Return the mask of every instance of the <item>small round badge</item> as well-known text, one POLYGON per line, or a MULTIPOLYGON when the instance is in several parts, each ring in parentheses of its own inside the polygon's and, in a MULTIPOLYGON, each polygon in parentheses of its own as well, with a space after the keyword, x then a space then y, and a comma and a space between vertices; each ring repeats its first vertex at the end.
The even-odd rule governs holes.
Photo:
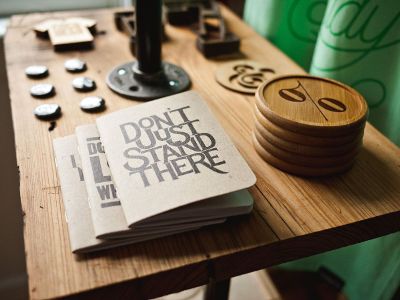
POLYGON ((47 67, 42 65, 33 65, 31 66, 30 66, 25 69, 25 73, 27 77, 36 79, 39 78, 43 78, 47 76, 48 76, 49 72, 47 67))
POLYGON ((82 72, 86 70, 86 63, 83 61, 79 59, 70 59, 66 61, 65 60, 64 66, 67 71, 73 73, 77 73, 82 72))
POLYGON ((73 87, 78 91, 85 92, 94 90, 96 87, 95 81, 87 77, 76 77, 72 82, 73 87))
POLYGON ((53 96, 55 93, 55 89, 53 85, 51 84, 46 84, 48 83, 44 84, 38 84, 31 87, 30 92, 31 95, 36 98, 47 98, 53 96))
POLYGON ((80 107, 83 111, 92 112, 96 112, 101 111, 105 109, 105 101, 103 98, 96 96, 92 96, 82 99, 82 101, 80 103, 80 107))
POLYGON ((34 114, 37 118, 45 120, 54 119, 58 118, 61 114, 61 107, 57 104, 44 104, 36 107, 34 111, 34 114))

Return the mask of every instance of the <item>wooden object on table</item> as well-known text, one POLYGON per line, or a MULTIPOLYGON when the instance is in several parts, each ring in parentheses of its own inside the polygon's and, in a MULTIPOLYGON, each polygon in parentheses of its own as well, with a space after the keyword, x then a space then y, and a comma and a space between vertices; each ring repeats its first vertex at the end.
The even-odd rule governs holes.
POLYGON ((92 47, 93 37, 88 29, 82 25, 78 23, 63 23, 50 26, 49 31, 49 35, 51 42, 53 46, 56 51, 67 49, 75 48, 75 49, 92 47))
MULTIPOLYGON (((256 119, 255 122, 255 130, 265 139, 270 143, 279 148, 295 154, 299 154, 309 156, 318 157, 342 155, 356 148, 361 147, 362 143, 362 136, 347 143, 344 143, 338 146, 310 146, 290 141, 275 135, 266 128, 256 119)), ((305 141, 307 138, 305 135, 305 141)))
POLYGON ((265 117, 275 124, 287 130, 305 134, 306 135, 327 137, 341 136, 357 132, 364 127, 366 121, 368 109, 366 101, 358 92, 351 88, 334 80, 315 77, 307 75, 292 75, 278 77, 266 82, 258 88, 256 95, 258 107, 265 117))
POLYGON ((287 151, 278 147, 271 143, 255 130, 255 135, 258 141, 263 148, 271 154, 284 160, 290 163, 297 164, 305 166, 314 167, 327 167, 340 165, 348 162, 353 160, 356 154, 359 152, 360 148, 358 147, 349 150, 343 154, 339 155, 335 155, 329 156, 325 155, 320 157, 306 154, 298 154, 287 151))
POLYGON ((256 150, 259 155, 267 162, 273 166, 285 172, 301 176, 312 177, 330 176, 335 174, 339 174, 344 172, 350 169, 354 162, 354 157, 341 163, 339 161, 335 164, 333 164, 326 166, 326 163, 317 162, 311 163, 305 163, 304 160, 299 162, 293 162, 295 158, 287 159, 284 155, 280 155, 273 153, 261 143, 259 138, 256 132, 253 138, 253 143, 256 150))
POLYGON ((218 4, 214 0, 210 0, 206 5, 199 5, 198 36, 196 40, 196 44, 197 48, 204 56, 208 58, 234 54, 238 53, 240 46, 240 39, 232 32, 227 27, 223 15, 222 15, 218 4))
MULTIPOLYGON (((214 79, 215 70, 224 62, 205 59, 195 48, 194 41, 197 37, 188 29, 166 26, 166 31, 171 40, 163 46, 164 59, 183 66, 192 79, 194 89, 200 92, 219 121, 257 176, 257 185, 250 190, 255 200, 254 210, 249 218, 237 219, 223 225, 85 256, 76 256, 71 253, 60 188, 53 156, 52 139, 73 133, 76 126, 94 122, 98 116, 81 112, 79 105, 82 95, 75 92, 68 83, 76 76, 65 71, 63 62, 72 55, 87 61, 89 68, 85 73, 98 83, 96 94, 107 99, 107 113, 141 103, 120 98, 108 89, 104 81, 106 74, 118 64, 132 59, 126 36, 114 28, 112 10, 100 10, 16 16, 12 18, 5 39, 5 45, 20 183, 20 191, 24 222, 24 235, 30 297, 35 299, 77 295, 93 299, 122 298, 152 298, 207 283, 211 278, 220 280, 295 259, 353 244, 400 230, 400 150, 370 125, 366 126, 363 147, 353 168, 343 175, 327 179, 306 179, 290 175, 275 169, 258 156, 252 144, 254 97, 232 92, 220 86, 214 79), (107 28, 107 34, 96 37, 96 51, 64 53, 55 52, 47 41, 38 39, 32 34, 26 34, 33 25, 50 16, 54 18, 81 16, 96 19, 102 28, 107 28), (49 131, 50 123, 37 120, 31 113, 38 103, 26 92, 35 81, 26 77, 24 71, 25 67, 41 62, 49 67, 51 74, 46 80, 57 86, 56 101, 63 107, 63 117, 56 121, 55 129, 49 131)), ((221 9, 229 28, 242 39, 241 51, 244 55, 273 69, 277 74, 302 73, 301 68, 252 30, 227 9, 221 9)))
POLYGON ((34 26, 34 30, 39 37, 46 38, 50 38, 51 43, 56 51, 73 49, 92 48, 94 39, 92 33, 94 33, 96 29, 96 21, 92 19, 76 17, 75 18, 59 19, 49 19, 34 26))
POLYGON ((96 20, 87 18, 77 17, 70 17, 72 18, 62 19, 52 19, 52 18, 44 20, 34 26, 33 29, 38 37, 45 38, 49 38, 48 31, 51 26, 55 24, 68 23, 78 23, 88 28, 93 35, 96 31, 96 24, 97 24, 96 20))
POLYGON ((304 145, 318 147, 324 147, 329 148, 342 146, 350 144, 352 145, 357 143, 363 137, 363 132, 356 132, 345 135, 337 136, 333 138, 328 136, 324 137, 307 135, 293 131, 288 130, 280 127, 272 122, 261 113, 257 106, 256 106, 254 110, 255 120, 257 122, 267 131, 276 136, 278 139, 292 142, 300 145, 304 145))
POLYGON ((249 60, 236 60, 224 63, 216 70, 215 77, 218 83, 228 89, 239 92, 254 95, 259 85, 265 81, 272 78, 276 72, 274 70, 266 66, 255 61, 249 60))
POLYGON ((291 75, 276 77, 263 83, 258 89, 256 95, 254 142, 255 147, 260 156, 270 164, 284 171, 301 176, 324 176, 337 174, 348 170, 352 165, 359 151, 367 116, 368 108, 365 100, 360 94, 351 88, 336 81, 305 75, 291 75), (309 151, 305 148, 298 148, 296 153, 279 146, 281 141, 289 141, 302 146, 310 147, 313 151, 309 151), (346 149, 348 151, 338 154, 332 154, 332 148, 346 149), (315 152, 313 147, 318 148, 315 152), (318 153, 315 157, 313 153, 318 153))
POLYGON ((199 21, 199 12, 201 4, 206 2, 205 0, 195 1, 185 1, 167 0, 163 0, 163 9, 168 23, 174 26, 186 26, 194 24, 199 21))

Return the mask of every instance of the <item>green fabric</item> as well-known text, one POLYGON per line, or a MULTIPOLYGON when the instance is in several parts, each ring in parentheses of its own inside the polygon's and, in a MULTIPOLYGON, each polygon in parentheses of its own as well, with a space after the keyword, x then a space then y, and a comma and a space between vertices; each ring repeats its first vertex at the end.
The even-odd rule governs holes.
POLYGON ((362 93, 367 100, 370 110, 369 121, 398 145, 400 145, 400 6, 400 0, 376 0, 372 1, 330 1, 325 14, 316 45, 310 70, 315 75, 333 78, 351 85, 362 93))
POLYGON ((355 245, 324 253, 281 265, 285 269, 317 271, 320 266, 324 266, 342 278, 345 282, 344 290, 349 299, 372 299, 391 299, 397 288, 400 282, 400 233, 395 233, 390 235, 355 245))
POLYGON ((266 37, 290 57, 306 70, 308 70, 310 65, 321 22, 323 17, 326 6, 326 1, 316 0, 297 1, 291 0, 247 0, 244 13, 245 21, 251 25, 258 33, 266 37))
POLYGON ((246 0, 244 18, 255 30, 269 39, 283 51, 305 69, 316 75, 336 79, 354 87, 365 96, 370 108, 369 121, 391 139, 395 144, 400 145, 400 5, 399 0, 251 0, 246 0))
MULTIPOLYGON (((336 79, 352 86, 365 96, 370 108, 369 121, 396 144, 400 146, 400 0, 246 0, 244 18, 256 31, 267 38, 311 74, 336 79)), ((315 270, 321 265, 327 266, 346 281, 345 291, 350 299, 390 299, 400 282, 400 232, 384 237, 286 264, 283 266, 299 269, 315 270)))

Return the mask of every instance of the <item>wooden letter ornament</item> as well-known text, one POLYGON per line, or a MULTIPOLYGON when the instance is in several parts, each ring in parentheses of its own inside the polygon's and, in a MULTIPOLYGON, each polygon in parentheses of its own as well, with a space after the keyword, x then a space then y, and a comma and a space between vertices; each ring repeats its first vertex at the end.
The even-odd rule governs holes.
POLYGON ((363 134, 368 112, 368 107, 363 97, 353 89, 333 80, 304 75, 280 76, 263 83, 258 89, 256 95, 254 143, 256 150, 263 159, 272 165, 286 172, 302 176, 319 176, 332 175, 349 169, 361 147, 363 134))
POLYGON ((255 61, 249 60, 238 60, 222 64, 216 71, 216 78, 217 82, 226 88, 234 91, 249 94, 253 94, 257 91, 258 86, 266 80, 271 79, 275 74, 274 70, 263 65, 255 61))
POLYGON ((43 38, 49 38, 53 46, 56 51, 72 49, 91 48, 93 45, 93 37, 92 33, 94 33, 96 29, 96 21, 91 19, 81 18, 69 18, 64 20, 60 19, 50 19, 38 24, 33 28, 37 36, 43 38))

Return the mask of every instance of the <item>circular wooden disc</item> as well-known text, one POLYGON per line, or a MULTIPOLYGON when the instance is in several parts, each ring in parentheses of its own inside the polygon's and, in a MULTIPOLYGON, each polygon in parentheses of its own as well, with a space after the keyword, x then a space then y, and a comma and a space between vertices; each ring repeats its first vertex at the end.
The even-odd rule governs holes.
POLYGON ((299 165, 307 167, 313 167, 317 168, 322 167, 322 168, 327 167, 339 166, 347 163, 353 161, 359 150, 360 149, 354 149, 350 152, 340 156, 332 156, 320 157, 306 156, 286 151, 279 148, 268 142, 259 132, 255 131, 254 133, 259 143, 264 149, 277 158, 287 162, 293 164, 299 165))
POLYGON ((222 64, 217 70, 215 74, 217 82, 223 86, 231 90, 238 92, 250 94, 255 94, 256 91, 259 85, 263 83, 264 81, 273 77, 275 73, 274 69, 269 68, 264 65, 252 60, 238 60, 222 64))
POLYGON ((297 154, 308 156, 323 157, 327 156, 342 155, 349 152, 353 150, 361 147, 362 143, 362 139, 356 140, 354 142, 342 145, 336 146, 327 146, 323 147, 302 145, 300 144, 287 141, 276 136, 271 133, 256 120, 255 125, 255 129, 260 134, 270 143, 279 148, 283 150, 297 154))
POLYGON ((363 135, 363 128, 360 130, 352 133, 348 135, 337 136, 331 137, 318 137, 301 134, 282 128, 272 122, 261 113, 256 106, 255 113, 255 117, 258 122, 270 132, 279 138, 301 145, 322 147, 325 146, 339 146, 346 145, 350 143, 358 143, 362 139, 363 135))
POLYGON ((366 121, 368 110, 367 104, 362 96, 355 90, 343 84, 333 80, 305 75, 291 75, 289 76, 280 76, 264 83, 258 88, 256 95, 258 101, 261 105, 258 106, 266 117, 280 127, 308 135, 319 135, 323 136, 344 135, 363 126, 366 121))
POLYGON ((353 160, 347 164, 333 167, 323 168, 311 168, 297 165, 288 163, 272 155, 265 150, 260 144, 253 134, 253 143, 257 152, 266 162, 275 167, 285 172, 300 176, 310 177, 329 176, 337 174, 342 173, 350 169, 354 162, 353 160))

